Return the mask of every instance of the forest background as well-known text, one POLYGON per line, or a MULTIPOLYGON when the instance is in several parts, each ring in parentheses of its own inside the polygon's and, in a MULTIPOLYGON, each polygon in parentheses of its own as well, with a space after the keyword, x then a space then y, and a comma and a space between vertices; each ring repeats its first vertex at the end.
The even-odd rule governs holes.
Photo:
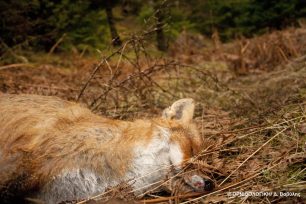
POLYGON ((183 30, 194 33, 198 33, 209 37, 217 31, 222 41, 226 42, 241 37, 253 37, 270 31, 298 25, 298 20, 306 16, 306 0, 300 0, 225 0, 187 0, 172 1, 150 0, 94 0, 90 1, 78 0, 30 0, 26 1, 20 0, 0 1, 0 33, 3 53, 3 43, 10 47, 18 46, 22 48, 45 51, 49 51, 58 40, 64 37, 56 51, 70 51, 74 49, 81 51, 85 49, 91 52, 97 49, 105 49, 115 39, 113 43, 119 45, 121 41, 131 34, 146 29, 154 23, 157 30, 157 47, 164 52, 183 30))

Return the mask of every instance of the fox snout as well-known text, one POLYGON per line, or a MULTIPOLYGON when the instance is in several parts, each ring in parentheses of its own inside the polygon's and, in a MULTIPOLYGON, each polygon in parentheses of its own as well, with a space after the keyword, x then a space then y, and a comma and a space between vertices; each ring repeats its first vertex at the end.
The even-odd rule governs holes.
POLYGON ((214 184, 211 180, 205 179, 200 176, 196 174, 189 176, 184 178, 185 182, 195 191, 198 192, 209 191, 213 190, 214 186, 214 184))

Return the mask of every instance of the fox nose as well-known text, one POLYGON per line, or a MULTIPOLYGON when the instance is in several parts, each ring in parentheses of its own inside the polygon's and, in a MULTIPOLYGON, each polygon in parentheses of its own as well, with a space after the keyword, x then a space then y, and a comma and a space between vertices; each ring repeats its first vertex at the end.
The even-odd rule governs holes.
POLYGON ((213 181, 206 179, 204 179, 205 185, 204 186, 204 190, 207 191, 212 191, 214 189, 214 185, 213 181))
POLYGON ((192 176, 186 180, 187 184, 188 184, 196 191, 209 191, 213 190, 214 186, 213 182, 212 181, 207 179, 203 179, 203 178, 197 175, 194 175, 192 176))

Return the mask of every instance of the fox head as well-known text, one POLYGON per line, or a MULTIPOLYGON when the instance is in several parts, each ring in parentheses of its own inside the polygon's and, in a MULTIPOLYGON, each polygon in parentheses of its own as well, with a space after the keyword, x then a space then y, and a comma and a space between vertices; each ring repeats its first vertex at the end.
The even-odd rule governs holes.
POLYGON ((175 102, 169 107, 164 110, 162 116, 164 119, 168 120, 171 134, 170 141, 170 151, 175 151, 175 147, 180 148, 183 154, 182 161, 171 161, 175 165, 182 165, 181 162, 185 161, 199 153, 202 145, 202 140, 200 136, 196 126, 193 122, 194 108, 195 110, 194 100, 189 98, 184 98, 186 99, 181 99, 175 102))
MULTIPOLYGON (((164 110, 162 114, 162 118, 168 121, 171 136, 170 137, 170 160, 174 167, 175 171, 179 171, 183 168, 185 163, 190 159, 195 156, 197 156, 200 152, 203 142, 198 131, 196 126, 193 122, 194 111, 195 107, 194 100, 190 98, 184 98, 186 99, 181 99, 175 102, 169 107, 164 110)), ((198 175, 195 174, 190 177, 185 179, 186 183, 188 184, 196 190, 202 190, 205 186, 205 181, 198 175)))

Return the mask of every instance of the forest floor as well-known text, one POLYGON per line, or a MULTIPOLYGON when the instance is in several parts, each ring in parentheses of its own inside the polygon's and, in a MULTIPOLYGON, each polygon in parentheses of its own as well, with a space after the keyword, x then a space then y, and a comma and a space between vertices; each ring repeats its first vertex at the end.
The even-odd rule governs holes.
MULTIPOLYGON (((13 55, 26 59, 19 63, 0 65, 0 93, 26 93, 58 96, 64 99, 82 102, 95 112, 113 118, 130 120, 141 117, 146 118, 158 116, 163 109, 179 98, 188 97, 194 98, 197 103, 195 117, 196 122, 205 142, 202 153, 194 160, 189 162, 186 171, 196 170, 204 177, 212 180, 216 186, 212 191, 201 193, 188 192, 179 185, 175 186, 170 181, 163 184, 163 193, 148 192, 141 202, 146 203, 210 203, 224 202, 241 203, 302 203, 306 198, 306 168, 305 163, 306 153, 306 29, 289 29, 250 39, 241 39, 229 44, 222 44, 216 38, 210 43, 214 46, 206 46, 206 41, 202 37, 183 33, 174 44, 166 56, 150 56, 146 50, 126 44, 118 51, 110 52, 99 59, 78 54, 59 54, 27 53, 13 55), (257 192, 257 195, 246 194, 242 195, 243 192, 257 192), (262 194, 264 192, 272 192, 272 195, 262 194)), ((128 191, 119 187, 107 194, 101 195, 99 200, 117 196, 124 200, 130 200, 128 191)), ((178 177, 183 177, 184 173, 178 177)))

